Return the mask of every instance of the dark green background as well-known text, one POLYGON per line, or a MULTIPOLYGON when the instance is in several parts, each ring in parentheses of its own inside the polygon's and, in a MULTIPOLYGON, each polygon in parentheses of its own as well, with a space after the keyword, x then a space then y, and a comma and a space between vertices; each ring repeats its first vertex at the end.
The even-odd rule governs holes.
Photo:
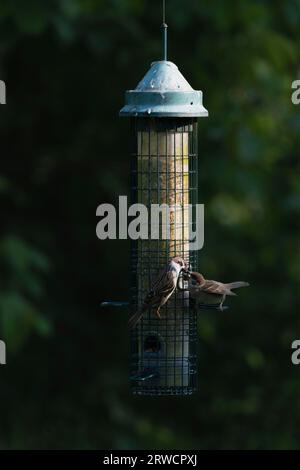
POLYGON ((66 1, 0 0, 0 78, 7 83, 7 104, 0 107, 1 197, 0 270, 0 336, 7 344, 7 366, 0 366, 0 448, 17 449, 65 448, 228 449, 296 448, 300 446, 300 369, 291 364, 291 341, 300 337, 299 304, 300 260, 299 237, 300 195, 300 108, 291 103, 291 82, 300 77, 300 1, 210 0, 168 0, 169 55, 195 89, 202 89, 210 117, 199 121, 200 201, 206 206, 205 247, 200 253, 201 270, 210 278, 228 281, 244 279, 252 284, 231 301, 229 312, 203 312, 199 317, 199 394, 188 398, 137 398, 130 396, 127 381, 128 353, 127 312, 99 309, 102 299, 128 300, 129 245, 127 241, 100 242, 96 237, 96 207, 103 202, 116 202, 119 194, 129 194, 129 121, 117 118, 125 90, 136 86, 153 61, 160 58, 161 1, 139 0, 72 0, 66 1))

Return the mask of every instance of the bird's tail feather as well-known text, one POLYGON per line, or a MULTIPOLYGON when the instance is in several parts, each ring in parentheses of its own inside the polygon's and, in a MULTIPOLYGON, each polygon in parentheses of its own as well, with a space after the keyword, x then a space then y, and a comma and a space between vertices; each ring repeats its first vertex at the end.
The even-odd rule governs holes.
POLYGON ((234 289, 242 287, 248 287, 250 284, 247 282, 240 281, 238 282, 234 282, 226 284, 226 288, 230 289, 234 289))

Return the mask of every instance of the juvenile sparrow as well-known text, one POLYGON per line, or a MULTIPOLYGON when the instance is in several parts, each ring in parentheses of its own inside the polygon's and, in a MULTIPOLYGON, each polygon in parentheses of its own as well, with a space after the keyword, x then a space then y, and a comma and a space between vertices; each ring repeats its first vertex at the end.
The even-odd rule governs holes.
POLYGON ((197 301, 202 304, 212 305, 214 304, 219 305, 220 310, 223 310, 223 304, 225 300, 226 296, 236 296, 232 289, 249 286, 249 283, 241 281, 229 283, 225 284, 217 281, 211 280, 206 280, 203 275, 197 272, 190 272, 190 277, 188 287, 191 297, 197 301))
POLYGON ((134 328, 135 326, 142 317, 145 311, 152 307, 156 308, 156 314, 160 319, 160 309, 169 299, 176 289, 178 278, 182 270, 186 270, 187 266, 184 260, 180 257, 174 257, 169 262, 167 266, 160 274, 151 287, 151 289, 146 296, 140 310, 129 319, 129 327, 134 328))

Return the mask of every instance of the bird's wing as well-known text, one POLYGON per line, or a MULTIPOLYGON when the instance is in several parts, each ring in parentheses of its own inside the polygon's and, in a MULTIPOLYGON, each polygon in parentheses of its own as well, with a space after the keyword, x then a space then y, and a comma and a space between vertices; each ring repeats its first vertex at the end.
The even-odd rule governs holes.
POLYGON ((175 289, 176 285, 176 277, 174 273, 175 272, 164 270, 156 280, 153 284, 151 289, 146 296, 144 300, 143 304, 145 308, 152 305, 160 304, 163 298, 167 298, 172 294, 175 289))
POLYGON ((229 289, 227 289, 223 283, 217 281, 211 280, 206 280, 205 283, 199 286, 200 290, 207 293, 215 294, 219 294, 221 295, 226 294, 230 295, 230 293, 229 289))

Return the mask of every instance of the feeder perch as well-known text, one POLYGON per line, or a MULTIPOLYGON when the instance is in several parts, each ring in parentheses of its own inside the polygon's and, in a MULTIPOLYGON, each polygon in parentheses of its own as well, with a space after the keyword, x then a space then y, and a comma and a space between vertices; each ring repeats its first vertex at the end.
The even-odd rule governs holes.
MULTIPOLYGON (((188 204, 194 205, 198 203, 198 164, 197 141, 197 119, 209 115, 202 103, 202 91, 194 91, 173 62, 167 61, 167 24, 163 23, 163 60, 152 63, 150 69, 134 90, 126 91, 125 104, 119 115, 131 119, 132 145, 131 170, 131 203, 145 204, 149 212, 152 204, 167 204, 170 208, 170 239, 140 240, 132 241, 131 254, 132 293, 130 304, 131 314, 135 313, 140 307, 152 283, 160 270, 165 268, 170 258, 177 256, 182 256, 193 270, 197 270, 197 252, 189 250, 190 231, 195 228, 194 210, 189 214, 188 204)), ((197 337, 196 312, 187 290, 180 287, 161 310, 161 319, 157 318, 153 310, 146 311, 142 319, 130 333, 131 354, 130 373, 132 392, 138 395, 191 395, 196 389, 197 365, 197 337)))

